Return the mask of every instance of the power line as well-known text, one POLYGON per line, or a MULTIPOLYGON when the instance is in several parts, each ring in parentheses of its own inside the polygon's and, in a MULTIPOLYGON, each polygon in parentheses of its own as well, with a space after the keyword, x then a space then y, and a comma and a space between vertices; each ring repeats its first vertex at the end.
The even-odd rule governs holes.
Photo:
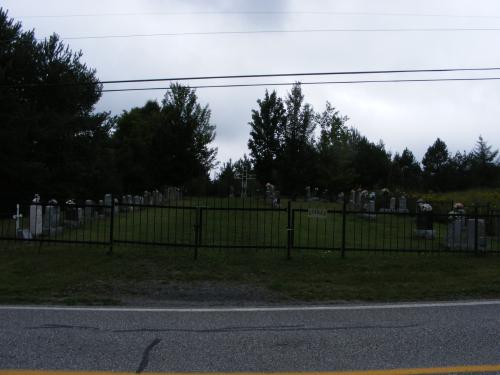
MULTIPOLYGON (((316 85, 339 84, 357 84, 380 83, 402 83, 407 82, 411 83, 422 82, 439 82, 462 81, 483 81, 500 80, 500 77, 478 77, 474 78, 440 78, 418 79, 401 79, 379 80, 363 80, 341 81, 327 81, 305 82, 300 82, 301 85, 316 85)), ((193 86, 189 86, 190 88, 195 89, 220 88, 258 87, 269 86, 292 86, 297 82, 274 83, 259 83, 237 84, 204 85, 193 86)), ((137 91, 171 90, 171 87, 147 87, 145 88, 133 88, 111 89, 106 89, 102 90, 103 93, 137 91)))
MULTIPOLYGON (((476 68, 444 68, 422 69, 367 70, 349 71, 304 72, 288 73, 252 74, 226 75, 200 76, 171 77, 163 78, 132 79, 112 80, 106 80, 98 82, 102 84, 143 83, 153 82, 176 81, 209 80, 234 79, 265 78, 290 77, 313 76, 346 75, 360 75, 383 74, 421 73, 444 73, 449 72, 496 71, 500 70, 500 67, 480 67, 476 68)), ((49 86, 63 86, 86 85, 75 83, 68 84, 28 83, 27 84, 7 85, 0 86, 5 88, 10 87, 26 87, 49 86)))
POLYGON ((337 28, 333 29, 282 29, 254 30, 215 31, 191 32, 148 33, 144 34, 123 34, 105 35, 83 36, 77 36, 61 37, 61 39, 68 40, 85 40, 108 39, 140 38, 151 37, 180 36, 198 36, 221 35, 244 35, 261 34, 314 33, 344 33, 351 32, 358 33, 371 32, 375 33, 398 32, 407 32, 411 33, 416 32, 485 32, 500 31, 500 28, 337 28))
POLYGON ((191 12, 117 12, 94 13, 82 14, 26 15, 16 16, 19 18, 78 18, 101 17, 119 17, 142 16, 179 16, 202 15, 327 15, 350 16, 378 16, 401 17, 423 17, 456 18, 483 18, 498 19, 500 16, 492 15, 469 15, 433 13, 418 13, 396 12, 378 12, 320 11, 193 11, 191 12))

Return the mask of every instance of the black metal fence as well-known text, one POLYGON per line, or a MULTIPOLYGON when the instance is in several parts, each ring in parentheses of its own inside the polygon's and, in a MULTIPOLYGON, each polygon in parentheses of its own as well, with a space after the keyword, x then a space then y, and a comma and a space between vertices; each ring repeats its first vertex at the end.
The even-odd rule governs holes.
POLYGON ((196 259, 200 249, 270 249, 283 250, 289 258, 298 252, 318 250, 337 252, 343 256, 352 251, 393 252, 433 252, 500 253, 500 212, 492 211, 485 213, 476 209, 466 214, 418 213, 413 211, 403 212, 368 212, 347 209, 347 205, 326 202, 304 203, 284 201, 280 207, 271 207, 264 200, 224 199, 215 200, 186 199, 182 201, 152 205, 117 203, 112 201, 110 205, 50 204, 34 203, 17 208, 13 207, 11 212, 0 214, 0 240, 39 243, 68 243, 106 246, 111 253, 118 244, 149 245, 170 248, 185 248, 191 251, 196 259))

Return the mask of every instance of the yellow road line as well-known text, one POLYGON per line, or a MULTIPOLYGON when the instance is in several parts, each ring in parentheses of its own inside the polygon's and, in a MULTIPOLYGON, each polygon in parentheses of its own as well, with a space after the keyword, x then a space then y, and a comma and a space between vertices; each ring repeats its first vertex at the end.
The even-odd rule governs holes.
MULTIPOLYGON (((423 368, 396 369, 376 370, 351 371, 315 372, 280 372, 256 373, 246 372, 224 373, 184 373, 166 372, 158 373, 144 372, 148 375, 232 375, 254 375, 258 374, 267 375, 422 375, 445 374, 470 373, 489 372, 500 371, 500 364, 498 365, 475 365, 467 366, 445 367, 423 368)), ((26 370, 0 370, 0 375, 130 375, 134 372, 116 372, 82 371, 48 371, 26 370)))

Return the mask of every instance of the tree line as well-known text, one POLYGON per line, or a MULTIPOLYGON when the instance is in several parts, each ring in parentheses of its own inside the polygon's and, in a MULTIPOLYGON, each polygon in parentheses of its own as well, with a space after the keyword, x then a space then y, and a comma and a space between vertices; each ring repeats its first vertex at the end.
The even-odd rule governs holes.
POLYGON ((47 198, 93 198, 108 193, 136 193, 166 186, 179 186, 193 194, 228 194, 233 190, 237 193, 241 184, 237 176, 245 171, 254 176, 253 190, 263 190, 267 182, 274 184, 283 194, 294 195, 304 194, 305 185, 335 192, 345 191, 358 186, 366 188, 393 187, 408 190, 446 190, 498 185, 500 173, 496 152, 480 137, 473 151, 451 155, 445 143, 439 139, 429 148, 420 163, 409 149, 391 155, 382 142, 373 143, 348 124, 348 119, 327 102, 324 110, 318 113, 306 101, 298 82, 283 99, 274 91, 265 93, 257 102, 249 123, 248 155, 235 162, 230 160, 218 166, 216 161, 217 149, 213 146, 216 134, 209 106, 200 104, 194 89, 178 84, 172 84, 161 102, 151 101, 115 116, 107 112, 97 112, 95 106, 103 92, 96 71, 82 63, 82 51, 74 52, 55 35, 41 41, 36 39, 33 31, 24 31, 22 25, 9 17, 7 11, 0 8, 0 165, 2 200, 25 199, 38 193, 47 198), (210 172, 218 167, 217 177, 210 179, 210 172))
MULTIPOLYGON (((386 187, 408 191, 440 191, 499 186, 500 178, 500 167, 497 150, 493 149, 480 135, 472 150, 451 154, 445 142, 439 138, 429 147, 420 163, 409 148, 393 154, 387 150, 383 142, 373 143, 353 127, 348 126, 348 117, 342 115, 327 101, 323 112, 315 112, 310 104, 305 103, 300 84, 298 82, 284 98, 280 98, 276 92, 266 92, 263 98, 257 100, 257 106, 252 112, 248 145, 252 169, 261 185, 270 182, 289 195, 303 194, 306 186, 334 192, 346 191, 359 187, 370 189, 386 187)), ((228 177, 232 168, 234 175, 242 161, 232 164, 223 164, 220 175, 228 177)))

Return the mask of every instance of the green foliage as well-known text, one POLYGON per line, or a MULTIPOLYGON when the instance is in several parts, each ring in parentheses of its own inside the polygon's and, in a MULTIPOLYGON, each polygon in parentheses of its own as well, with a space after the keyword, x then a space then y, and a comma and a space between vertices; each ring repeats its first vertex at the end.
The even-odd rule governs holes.
POLYGON ((317 166, 318 174, 318 184, 332 191, 340 189, 347 190, 351 188, 355 177, 355 172, 350 164, 350 160, 352 160, 354 150, 349 144, 351 130, 346 125, 348 118, 340 115, 338 111, 328 102, 326 102, 326 108, 322 113, 316 115, 316 121, 321 130, 319 140, 317 144, 318 162, 317 166))
POLYGON ((451 166, 450 154, 446 145, 441 139, 437 138, 433 145, 428 148, 422 161, 424 177, 425 177, 427 187, 439 190, 446 190, 449 186, 449 181, 451 166))
POLYGON ((300 84, 298 83, 294 85, 285 102, 286 112, 286 121, 283 133, 283 137, 282 152, 278 159, 279 170, 278 172, 280 189, 291 194, 296 194, 303 191, 305 181, 312 181, 315 176, 316 155, 314 147, 314 142, 313 133, 316 126, 314 112, 312 108, 309 104, 305 103, 300 84))
POLYGON ((22 31, 22 25, 9 18, 7 12, 0 8, 0 38, 2 45, 0 52, 0 85, 7 86, 0 91, 0 170, 3 182, 0 186, 0 194, 22 196, 37 192, 58 197, 76 196, 101 192, 111 185, 112 155, 109 135, 113 122, 106 113, 94 113, 94 106, 101 96, 101 87, 94 71, 81 62, 82 52, 73 52, 54 35, 43 41, 36 41, 33 31, 22 31))
POLYGON ((419 186, 421 186, 422 180, 421 175, 423 174, 419 163, 412 152, 407 148, 405 148, 401 155, 397 152, 393 157, 391 166, 390 185, 400 187, 407 191, 419 186))
POLYGON ((116 149, 116 160, 124 191, 140 191, 166 185, 179 186, 190 184, 190 189, 208 184, 208 173, 215 165, 216 148, 210 146, 215 137, 215 127, 210 121, 210 110, 207 106, 203 107, 199 104, 195 91, 188 87, 177 84, 172 84, 161 105, 155 102, 148 102, 143 108, 135 108, 122 114, 117 121, 116 131, 113 136, 116 149))
POLYGON ((248 142, 248 146, 250 150, 250 155, 254 163, 257 176, 261 182, 265 183, 271 181, 275 181, 277 177, 277 161, 281 153, 283 142, 284 130, 286 122, 285 109, 282 99, 278 97, 275 90, 270 95, 266 89, 264 98, 257 100, 258 110, 252 110, 252 120, 249 124, 251 127, 250 138, 248 142))
POLYGON ((500 169, 497 158, 499 151, 497 150, 492 150, 492 147, 488 145, 486 141, 480 136, 473 151, 471 152, 470 159, 472 174, 477 186, 483 187, 488 186, 495 186, 498 182, 500 169))

